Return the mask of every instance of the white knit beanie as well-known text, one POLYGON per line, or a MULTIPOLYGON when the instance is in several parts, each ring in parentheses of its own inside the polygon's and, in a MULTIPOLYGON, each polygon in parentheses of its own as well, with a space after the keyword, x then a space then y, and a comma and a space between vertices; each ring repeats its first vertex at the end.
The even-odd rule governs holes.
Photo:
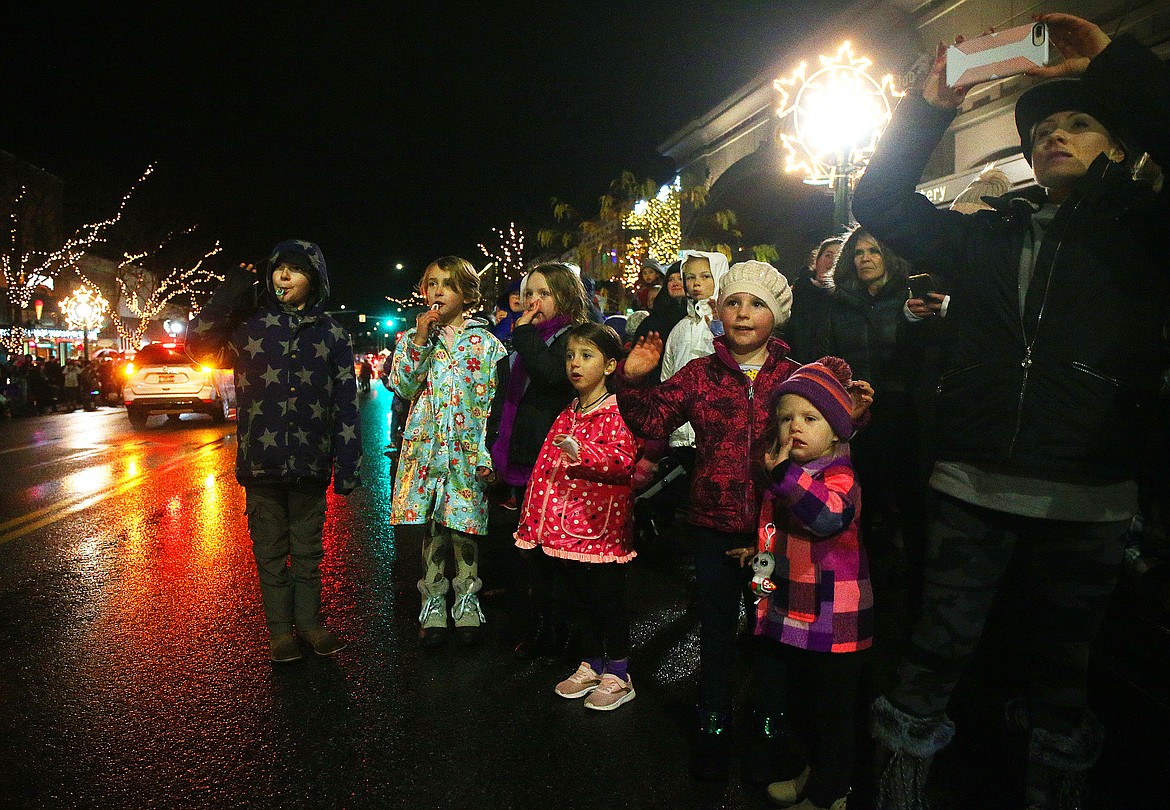
POLYGON ((720 307, 728 296, 740 292, 746 292, 764 301, 772 312, 774 319, 774 328, 784 325, 790 317, 792 302, 792 291, 786 278, 769 263, 751 260, 733 264, 722 278, 719 300, 720 307))

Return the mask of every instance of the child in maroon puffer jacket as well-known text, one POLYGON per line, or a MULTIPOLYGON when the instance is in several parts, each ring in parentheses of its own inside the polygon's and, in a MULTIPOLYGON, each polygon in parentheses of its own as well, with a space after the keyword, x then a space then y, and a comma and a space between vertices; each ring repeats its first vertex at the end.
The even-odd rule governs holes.
MULTIPOLYGON (((735 638, 742 599, 751 574, 740 567, 734 550, 755 545, 758 513, 768 477, 763 465, 773 392, 799 365, 786 358, 787 344, 772 337, 772 330, 788 321, 792 293, 784 277, 769 264, 752 261, 735 264, 723 278, 717 310, 726 333, 715 340, 715 354, 693 360, 672 377, 653 387, 643 387, 641 379, 653 369, 662 353, 662 340, 655 334, 639 340, 626 361, 618 382, 627 387, 617 397, 624 420, 637 435, 661 439, 689 420, 696 433, 696 464, 691 480, 690 532, 693 542, 699 598, 700 636, 700 734, 692 769, 697 778, 725 779, 729 769, 730 678, 735 658, 735 638)), ((758 715, 753 753, 772 750, 778 726, 777 717, 758 715)), ((872 402, 872 387, 856 380, 851 389, 857 418, 872 402)), ((768 782, 781 775, 763 767, 748 768, 749 777, 768 782)))

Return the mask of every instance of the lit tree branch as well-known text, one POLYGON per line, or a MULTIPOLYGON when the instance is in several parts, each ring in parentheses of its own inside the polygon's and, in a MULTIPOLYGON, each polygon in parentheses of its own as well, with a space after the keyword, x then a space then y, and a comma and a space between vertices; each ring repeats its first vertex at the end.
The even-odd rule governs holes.
MULTIPOLYGON (((225 278, 204 266, 204 262, 222 250, 218 241, 190 267, 174 266, 160 277, 147 271, 142 262, 157 255, 175 238, 175 234, 170 234, 152 250, 134 254, 127 253, 119 264, 117 281, 125 309, 138 321, 132 326, 127 319, 115 313, 114 322, 120 337, 136 348, 140 347, 151 322, 177 297, 185 295, 190 299, 192 312, 197 312, 200 307, 197 298, 203 287, 213 282, 222 282, 225 278), (132 278, 132 283, 127 283, 127 277, 132 278), (123 273, 129 267, 131 272, 123 273), (158 282, 152 286, 154 278, 158 282)), ((180 233, 187 236, 195 230, 194 225, 180 233)), ((92 282, 83 276, 83 281, 92 286, 92 282)))
MULTIPOLYGON (((75 266, 87 251, 106 241, 106 231, 120 221, 130 199, 139 186, 153 173, 154 167, 150 165, 122 198, 113 215, 107 219, 83 225, 57 249, 52 251, 24 250, 17 238, 19 223, 17 211, 28 190, 23 185, 14 200, 9 237, 10 249, 0 253, 0 270, 3 274, 10 302, 22 310, 28 307, 36 288, 57 277, 64 268, 75 266)), ((7 333, 0 337, 0 343, 13 352, 27 344, 28 333, 20 324, 14 323, 7 333)))

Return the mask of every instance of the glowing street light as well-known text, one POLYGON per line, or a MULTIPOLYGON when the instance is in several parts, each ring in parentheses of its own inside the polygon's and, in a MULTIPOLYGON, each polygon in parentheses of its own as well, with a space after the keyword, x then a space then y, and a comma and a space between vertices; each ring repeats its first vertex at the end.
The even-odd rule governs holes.
POLYGON ((78 287, 71 296, 61 302, 60 306, 70 328, 83 330, 83 358, 88 363, 88 332, 101 329, 110 305, 101 295, 86 287, 78 287))
POLYGON ((866 71, 873 65, 870 59, 853 55, 850 42, 846 41, 838 49, 835 57, 819 56, 821 67, 808 75, 808 63, 801 63, 791 76, 775 80, 773 86, 780 93, 779 118, 791 118, 792 134, 782 133, 781 140, 786 150, 786 172, 804 172, 808 184, 832 185, 834 192, 834 225, 849 223, 849 195, 853 184, 864 171, 880 137, 890 119, 895 100, 905 94, 895 88, 892 75, 887 74, 878 81, 866 71))

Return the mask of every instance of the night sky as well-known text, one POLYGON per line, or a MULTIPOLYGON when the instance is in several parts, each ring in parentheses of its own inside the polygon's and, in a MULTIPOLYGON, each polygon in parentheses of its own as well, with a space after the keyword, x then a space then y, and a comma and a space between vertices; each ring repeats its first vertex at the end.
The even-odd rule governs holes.
POLYGON ((149 163, 157 167, 138 197, 137 215, 159 230, 196 224, 209 245, 217 238, 226 246, 223 261, 258 260, 281 238, 304 238, 321 243, 333 276, 335 302, 369 308, 388 294, 403 295, 428 260, 453 252, 483 266, 476 242, 491 242, 491 229, 515 220, 525 228, 533 251, 538 227, 552 223, 550 199, 557 196, 595 213, 596 199, 624 168, 665 183, 675 170, 655 149, 667 137, 774 63, 804 28, 847 2, 701 2, 652 0, 626 3, 471 4, 467 3, 263 4, 263 11, 248 3, 101 4, 86 11, 71 3, 11 3, 1 18, 0 148, 63 179, 67 225, 107 213, 149 163))

